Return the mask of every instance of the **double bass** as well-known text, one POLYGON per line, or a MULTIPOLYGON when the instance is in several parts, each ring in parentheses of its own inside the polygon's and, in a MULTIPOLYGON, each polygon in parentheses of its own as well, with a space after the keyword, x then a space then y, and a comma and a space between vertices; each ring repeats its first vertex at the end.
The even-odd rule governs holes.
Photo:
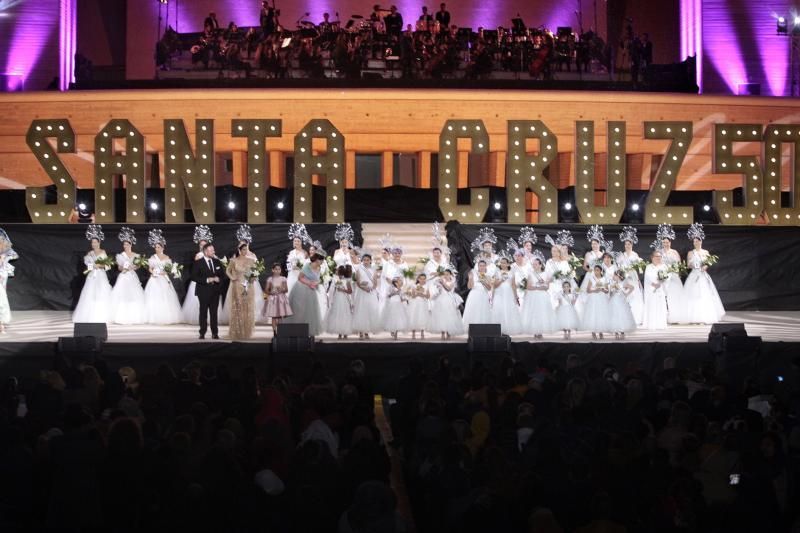
POLYGON ((552 39, 547 32, 534 36, 534 48, 532 60, 530 62, 528 67, 530 76, 533 77, 538 77, 542 75, 547 71, 549 64, 549 59, 554 46, 552 39), (538 49, 536 48, 537 40, 539 45, 538 49))

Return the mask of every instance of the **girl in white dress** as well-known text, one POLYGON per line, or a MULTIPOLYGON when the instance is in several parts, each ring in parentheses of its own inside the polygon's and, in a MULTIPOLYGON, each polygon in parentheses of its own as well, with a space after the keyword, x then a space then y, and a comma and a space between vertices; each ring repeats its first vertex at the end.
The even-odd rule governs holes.
MULTIPOLYGON (((144 324, 146 310, 144 292, 137 271, 139 267, 134 262, 140 255, 134 252, 132 247, 136 242, 135 231, 128 227, 122 227, 118 237, 123 246, 123 251, 116 255, 116 262, 119 273, 111 294, 111 318, 113 323, 127 325, 144 324)), ((199 308, 195 314, 199 316, 199 308)))
POLYGON ((544 272, 544 258, 540 251, 535 251, 531 264, 530 272, 527 278, 526 288, 521 305, 521 321, 523 333, 532 335, 537 339, 541 339, 543 334, 550 333, 556 330, 556 319, 555 312, 552 306, 552 301, 548 291, 549 287, 548 281, 544 272))
POLYGON ((461 316, 459 312, 459 307, 463 301, 459 295, 455 292, 455 284, 452 270, 448 268, 445 270, 444 274, 435 280, 436 289, 434 293, 432 303, 431 318, 429 326, 429 330, 433 332, 440 332, 442 340, 449 339, 451 336, 463 334, 464 331, 461 316))
POLYGON ((497 273, 493 283, 493 294, 491 310, 491 322, 500 324, 502 333, 506 335, 516 335, 521 333, 521 321, 517 298, 516 287, 514 283, 514 277, 511 273, 510 267, 510 263, 507 257, 501 257, 499 261, 499 265, 497 273))
POLYGON ((428 327, 430 319, 430 293, 427 287, 427 276, 423 273, 419 273, 416 278, 416 283, 408 292, 408 317, 409 321, 408 326, 412 333, 412 339, 416 339, 416 331, 420 331, 420 338, 424 339, 424 332, 428 327))
POLYGON ((323 330, 323 323, 321 315, 317 289, 320 283, 320 270, 325 258, 321 254, 310 253, 308 260, 299 274, 297 283, 293 287, 289 295, 289 303, 294 315, 284 319, 283 323, 308 323, 310 336, 319 336, 323 330))
POLYGON ((626 278, 625 273, 621 270, 616 270, 609 286, 610 295, 609 312, 610 329, 614 334, 616 339, 625 339, 625 333, 635 331, 637 326, 627 300, 633 290, 633 286, 626 278))
POLYGON ((436 281, 443 271, 447 267, 446 260, 443 256, 443 254, 441 246, 435 245, 431 252, 431 257, 424 266, 423 271, 426 275, 427 279, 427 287, 431 295, 433 295, 437 288, 436 281))
POLYGON ((686 301, 686 319, 688 323, 707 324, 712 324, 720 321, 725 314, 725 310, 713 281, 707 271, 710 253, 702 247, 705 236, 702 224, 695 223, 690 226, 687 234, 693 243, 693 248, 687 255, 687 265, 691 270, 684 285, 684 290, 686 301))
POLYGON ((326 320, 326 331, 331 334, 336 334, 339 339, 345 339, 353 333, 353 321, 352 298, 353 290, 351 282, 352 268, 348 265, 339 265, 330 285, 329 294, 330 307, 326 320))
MULTIPOLYGON (((664 289, 666 294, 668 311, 667 317, 668 323, 686 323, 686 299, 684 293, 684 288, 679 274, 672 271, 664 284, 664 289)), ((680 253, 670 247, 675 238, 675 233, 670 224, 660 224, 657 231, 656 240, 650 247, 657 249, 661 252, 663 264, 667 267, 671 267, 681 261, 680 253)))
POLYGON ((80 298, 72 317, 73 322, 94 323, 107 323, 111 321, 111 286, 109 282, 107 272, 110 267, 94 264, 99 258, 108 258, 105 250, 101 248, 101 242, 105 239, 101 226, 92 224, 86 229, 86 238, 91 242, 91 249, 84 258, 84 264, 87 270, 86 280, 82 290, 80 298))
POLYGON ((665 283, 668 279, 666 266, 662 261, 662 255, 661 251, 657 250, 652 253, 652 263, 647 266, 645 270, 643 287, 644 295, 644 305, 642 326, 649 330, 667 329, 667 296, 665 290, 665 283))
POLYGON ((149 324, 175 324, 181 322, 181 307, 170 276, 170 271, 172 264, 170 257, 164 254, 166 243, 161 230, 155 229, 149 232, 148 242, 155 252, 148 260, 149 270, 151 275, 145 287, 145 321, 149 324))
POLYGON ((631 284, 633 288, 632 292, 626 297, 635 321, 637 325, 642 323, 643 305, 643 296, 642 285, 639 278, 639 272, 632 266, 641 261, 640 255, 633 250, 633 246, 638 243, 637 229, 631 226, 626 226, 620 234, 619 239, 623 242, 624 250, 616 255, 616 261, 617 267, 625 272, 626 282, 631 284))
POLYGON ((402 277, 396 277, 392 281, 386 296, 386 303, 382 312, 382 329, 391 333, 391 337, 396 341, 398 338, 398 332, 406 331, 408 328, 408 313, 403 288, 404 281, 402 277))
POLYGON ((562 290, 557 296, 556 321, 557 329, 562 330, 564 335, 564 339, 571 339, 571 331, 579 329, 579 319, 575 308, 576 296, 572 289, 572 283, 565 281, 561 284, 562 290))
POLYGON ((299 274, 307 259, 308 255, 303 247, 304 242, 311 242, 304 224, 292 223, 288 232, 288 236, 292 241, 293 248, 288 254, 286 263, 287 277, 287 283, 290 291, 297 281, 299 274))
POLYGON ((465 331, 468 331, 469 325, 474 323, 481 324, 491 323, 492 319, 491 304, 491 300, 494 278, 487 274, 487 264, 485 260, 480 259, 471 273, 468 280, 468 287, 470 291, 466 301, 462 320, 465 331))
MULTIPOLYGON (((187 290, 182 307, 182 315, 184 323, 196 325, 199 323, 199 300, 195 293, 196 285, 196 281, 191 281, 187 290)), ((197 225, 194 230, 193 241, 198 247, 198 251, 194 257, 194 262, 204 257, 203 248, 205 244, 213 242, 213 235, 210 229, 207 225, 197 225)))
POLYGON ((6 327, 11 321, 11 315, 10 304, 7 295, 7 286, 8 278, 14 276, 15 267, 9 262, 18 258, 18 256, 12 247, 11 241, 7 234, 4 230, 0 229, 0 334, 6 334, 6 327))
POLYGON ((577 288, 577 284, 575 281, 574 274, 571 270, 569 263, 563 255, 563 247, 554 243, 551 248, 551 258, 546 261, 545 268, 546 279, 550 280, 550 286, 549 290, 554 307, 562 291, 564 281, 570 282, 573 294, 577 288))
POLYGON ((381 327, 377 284, 380 274, 372 268, 372 255, 364 254, 361 258, 360 264, 354 269, 354 299, 353 330, 359 334, 359 339, 369 339, 370 333, 378 333, 381 327))
POLYGON ((595 265, 586 288, 587 295, 586 304, 581 325, 581 329, 592 332, 592 339, 603 338, 603 331, 610 331, 611 323, 609 316, 610 307, 608 295, 609 291, 602 265, 595 265))

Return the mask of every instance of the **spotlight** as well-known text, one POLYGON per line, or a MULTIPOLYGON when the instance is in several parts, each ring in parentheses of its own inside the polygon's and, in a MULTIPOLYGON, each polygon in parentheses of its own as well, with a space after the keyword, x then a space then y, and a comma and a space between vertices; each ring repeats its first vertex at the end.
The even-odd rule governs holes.
POLYGON ((704 204, 702 209, 704 210, 702 211, 709 212, 711 210, 711 206, 707 204, 704 204))
POLYGON ((232 210, 236 208, 236 206, 235 202, 231 201, 229 201, 227 205, 228 205, 228 209, 232 210))
POLYGON ((634 203, 633 205, 632 203, 631 210, 634 212, 638 212, 640 208, 640 207, 638 203, 634 203))
POLYGON ((800 15, 796 15, 794 18, 794 25, 796 26, 800 25, 800 15))
POLYGON ((150 205, 150 209, 154 211, 157 211, 159 207, 157 203, 155 202, 151 202, 150 205))
POLYGON ((563 207, 566 211, 570 211, 572 209, 572 205, 570 202, 566 202, 563 207))
POLYGON ((285 205, 284 202, 280 201, 277 204, 277 208, 280 210, 284 209, 285 205))
POLYGON ((88 206, 84 203, 80 203, 78 206, 79 210, 82 211, 86 211, 87 207, 88 206))
POLYGON ((779 16, 777 20, 777 33, 780 34, 787 34, 788 26, 786 18, 782 16, 779 16))
POLYGON ((500 210, 502 206, 501 206, 500 202, 495 202, 493 205, 494 209, 497 211, 499 211, 500 210))

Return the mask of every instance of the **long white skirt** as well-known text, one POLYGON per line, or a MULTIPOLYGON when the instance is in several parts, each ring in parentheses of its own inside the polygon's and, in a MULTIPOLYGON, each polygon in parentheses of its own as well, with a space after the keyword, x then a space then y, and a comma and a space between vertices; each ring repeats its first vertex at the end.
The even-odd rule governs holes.
POLYGON ((573 305, 562 303, 556 310, 556 326, 558 330, 578 330, 580 323, 577 313, 573 305))
POLYGON ((555 309, 553 309, 549 293, 545 290, 526 290, 521 311, 521 317, 522 333, 532 335, 539 335, 553 332, 557 329, 555 309))
POLYGON ((624 293, 620 292, 613 294, 609 303, 609 331, 616 333, 620 332, 625 333, 635 331, 637 327, 633 314, 624 293))
POLYGON ((641 324, 642 322, 644 302, 643 299, 643 292, 641 284, 637 275, 634 273, 632 277, 630 275, 625 278, 633 285, 633 289, 626 299, 636 324, 641 324))
POLYGON ((322 281, 317 287, 316 293, 320 316, 321 321, 324 323, 327 316, 328 310, 328 300, 327 289, 324 287, 322 281))
POLYGON ((128 271, 119 273, 111 294, 111 320, 113 323, 126 325, 143 324, 146 318, 145 297, 141 283, 135 271, 128 271))
POLYGON ((462 321, 464 325, 464 329, 468 330, 470 324, 483 324, 492 323, 492 315, 488 292, 483 288, 477 286, 470 290, 466 300, 462 321))
POLYGON ((0 280, 0 323, 5 324, 9 324, 11 321, 11 313, 9 301, 7 295, 6 288, 0 280))
POLYGON ((145 295, 146 323, 151 324, 173 324, 180 323, 182 318, 181 313, 181 306, 172 282, 168 277, 159 275, 160 276, 151 276, 146 285, 144 292, 145 295))
POLYGON ((586 331, 597 332, 611 331, 610 326, 609 314, 610 310, 609 300, 607 294, 600 292, 595 293, 591 293, 587 295, 581 323, 581 329, 586 331))
POLYGON ((111 296, 112 288, 109 282, 106 271, 97 269, 88 274, 80 296, 79 301, 73 313, 72 320, 76 323, 107 323, 111 321, 111 296))
POLYGON ((291 292, 292 287, 297 283, 299 276, 300 270, 290 269, 287 274, 287 284, 288 292, 291 292))
POLYGON ((383 309, 381 317, 382 329, 388 332, 400 332, 408 330, 408 321, 407 306, 398 296, 387 298, 387 301, 383 309))
POLYGON ((667 328, 667 299, 662 288, 654 291, 653 287, 646 287, 644 291, 644 306, 642 326, 649 330, 658 330, 667 328))
POLYGON ((719 321, 725 314, 725 310, 715 286, 709 274, 701 269, 692 269, 684 285, 684 294, 686 302, 686 322, 694 323, 712 324, 719 321))
POLYGON ((301 283, 296 283, 289 295, 289 302, 294 314, 284 319, 281 323, 307 323, 309 326, 309 334, 312 336, 319 336, 323 331, 323 322, 321 317, 318 297, 317 292, 306 285, 301 283))
POLYGON ((431 311, 431 316, 428 328, 430 332, 440 333, 443 332, 452 336, 464 334, 464 328, 456 300, 449 294, 443 293, 433 299, 431 311))
POLYGON ((495 289, 491 309, 491 319, 492 323, 499 323, 501 327, 501 332, 506 335, 516 335, 522 332, 520 313, 516 301, 515 289, 506 283, 504 283, 495 289))
POLYGON ((353 315, 350 305, 350 301, 346 293, 338 291, 333 294, 330 308, 325 321, 325 329, 327 333, 339 335, 351 335, 353 332, 353 315))
POLYGON ((354 297, 353 330, 359 333, 377 333, 381 331, 380 310, 377 290, 368 293, 360 289, 354 288, 354 297))
POLYGON ((414 331, 429 330, 430 316, 429 303, 428 299, 420 297, 410 299, 408 306, 408 329, 414 331))
MULTIPOLYGON (((182 322, 188 324, 195 325, 199 325, 199 299, 196 294, 196 282, 192 281, 187 290, 182 307, 182 322)), ((221 298, 218 308, 218 324, 229 324, 228 316, 224 317, 226 321, 222 322, 223 314, 223 304, 221 298)))
POLYGON ((667 296, 667 302, 668 310, 667 317, 668 323, 683 323, 687 322, 686 317, 687 304, 683 285, 678 274, 672 273, 663 285, 667 296))

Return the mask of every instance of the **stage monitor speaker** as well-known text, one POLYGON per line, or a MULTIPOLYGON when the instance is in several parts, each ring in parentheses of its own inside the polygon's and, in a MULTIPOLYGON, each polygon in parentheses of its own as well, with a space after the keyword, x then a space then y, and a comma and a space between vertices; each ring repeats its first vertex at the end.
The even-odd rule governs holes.
POLYGON ((94 337, 104 342, 108 340, 107 326, 106 323, 75 323, 74 326, 73 337, 94 337))
POLYGON ((57 351, 62 354, 96 354, 101 352, 103 347, 103 341, 97 337, 91 336, 74 336, 72 337, 59 337, 57 344, 57 351))
POLYGON ((283 323, 277 325, 277 337, 309 337, 309 325, 306 323, 299 323, 281 324, 283 323))
POLYGON ((467 352, 472 353, 476 352, 481 353, 509 352, 511 344, 509 336, 501 334, 501 328, 499 324, 470 324, 468 331, 468 337, 467 352))
POLYGON ((272 351, 275 353, 306 353, 314 351, 314 337, 309 335, 309 325, 306 323, 299 323, 295 324, 279 324, 275 336, 272 340, 272 351))
POLYGON ((468 337, 497 337, 501 336, 501 328, 500 324, 470 324, 468 330, 468 337))
POLYGON ((748 338, 744 323, 714 323, 711 328, 708 337, 709 348, 712 352, 719 353, 731 348, 739 340, 748 338))

